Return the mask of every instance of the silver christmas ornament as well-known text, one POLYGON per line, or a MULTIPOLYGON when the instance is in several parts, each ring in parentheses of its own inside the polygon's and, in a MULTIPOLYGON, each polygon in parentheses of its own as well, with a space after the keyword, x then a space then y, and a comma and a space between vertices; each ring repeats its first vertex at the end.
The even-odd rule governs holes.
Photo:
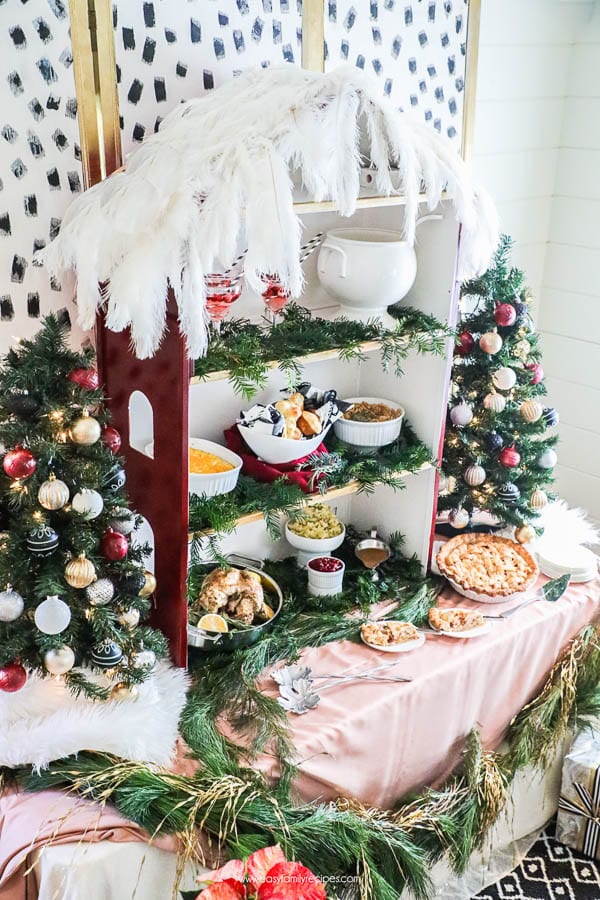
POLYGON ((24 610, 24 599, 20 594, 12 589, 10 585, 4 591, 0 592, 0 622, 10 622, 14 621, 20 617, 24 610))
POLYGON ((471 421, 473 417, 473 411, 469 404, 464 402, 450 409, 450 417, 453 424, 460 427, 468 425, 471 421))
POLYGON ((468 511, 461 507, 450 511, 448 518, 449 523, 456 529, 461 529, 466 527, 469 523, 470 519, 470 515, 468 511))
POLYGON ((495 392, 491 392, 486 395, 483 401, 484 408, 495 413, 501 413, 504 409, 506 405, 506 401, 503 396, 495 392))
POLYGON ((146 649, 132 654, 131 661, 132 665, 136 668, 145 668, 152 669, 156 662, 156 655, 152 650, 146 649))
POLYGON ((115 591, 113 583, 107 578, 101 578, 91 584, 87 587, 85 592, 89 602, 93 606, 104 606, 111 602, 114 597, 115 591))
POLYGON ((548 469, 554 468, 558 459, 556 452, 551 448, 547 448, 539 455, 536 461, 539 468, 548 469))
POLYGON ((123 507, 116 507, 113 511, 113 515, 117 517, 110 520, 109 527, 123 535, 128 536, 135 530, 135 514, 129 510, 123 507))
POLYGON ((492 380, 495 387, 500 390, 510 390, 515 386, 517 379, 515 371, 509 367, 502 367, 492 372, 492 380))
POLYGON ((73 650, 68 645, 64 645, 57 649, 53 649, 46 652, 44 656, 44 665, 47 671, 53 675, 61 675, 65 674, 73 668, 75 661, 75 656, 73 650))
POLYGON ((486 472, 482 466, 475 464, 467 467, 464 474, 464 481, 470 486, 475 487, 483 484, 486 478, 486 472))

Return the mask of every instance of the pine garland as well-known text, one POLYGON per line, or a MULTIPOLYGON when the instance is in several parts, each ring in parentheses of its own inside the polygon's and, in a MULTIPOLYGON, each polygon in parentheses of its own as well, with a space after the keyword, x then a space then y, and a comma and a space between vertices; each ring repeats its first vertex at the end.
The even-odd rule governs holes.
POLYGON ((336 349, 340 360, 362 359, 361 343, 380 341, 382 362, 385 370, 391 367, 397 375, 402 375, 402 365, 410 352, 444 354, 447 337, 451 334, 449 329, 433 317, 412 308, 390 308, 390 313, 398 320, 394 330, 387 329, 375 320, 366 323, 340 318, 332 321, 313 316, 309 310, 291 302, 282 312, 279 323, 265 327, 254 324, 246 319, 229 319, 222 323, 218 332, 212 327, 207 356, 195 361, 195 375, 203 379, 213 372, 226 371, 235 391, 248 400, 266 385, 271 361, 277 362, 290 387, 294 387, 300 379, 300 370, 297 359, 308 354, 336 349))
MULTIPOLYGON (((353 482, 358 482, 358 491, 372 492, 377 484, 385 484, 396 490, 404 489, 403 481, 397 476, 401 472, 416 472, 425 464, 433 461, 430 451, 418 438, 408 422, 404 422, 401 435, 395 442, 367 455, 339 442, 331 432, 326 438, 327 454, 315 454, 306 464, 315 474, 315 489, 322 493, 332 488, 342 487, 353 482)), ((289 483, 283 478, 268 485, 241 474, 235 490, 227 494, 209 498, 194 495, 190 496, 189 519, 189 530, 195 533, 196 545, 193 551, 199 557, 201 541, 211 532, 216 536, 232 532, 239 518, 250 513, 261 512, 273 539, 280 538, 279 516, 291 514, 306 502, 307 496, 297 485, 289 483)), ((212 539, 212 551, 218 555, 218 536, 212 539)))
MULTIPOLYGON (((329 875, 359 875, 359 882, 346 897, 359 897, 363 900, 396 900, 406 886, 424 900, 430 895, 429 871, 437 859, 446 854, 457 872, 463 871, 472 852, 483 843, 486 834, 504 808, 508 791, 515 774, 526 765, 544 767, 557 743, 568 730, 581 728, 600 712, 600 626, 586 626, 559 658, 539 696, 521 711, 507 732, 508 749, 501 753, 484 753, 476 731, 469 736, 460 770, 439 790, 428 789, 416 798, 408 798, 392 810, 370 809, 343 798, 332 804, 294 806, 283 788, 266 784, 259 774, 240 765, 233 748, 221 737, 195 743, 190 729, 186 736, 203 767, 194 777, 187 777, 98 754, 80 754, 78 758, 54 763, 40 775, 25 771, 16 773, 28 789, 62 788, 98 801, 114 803, 123 815, 137 822, 151 833, 167 832, 180 834, 187 852, 198 852, 198 832, 200 828, 220 842, 226 854, 242 858, 257 848, 279 842, 288 856, 329 875)), ((342 896, 330 888, 330 897, 342 896)), ((198 702, 193 694, 189 704, 198 702)))

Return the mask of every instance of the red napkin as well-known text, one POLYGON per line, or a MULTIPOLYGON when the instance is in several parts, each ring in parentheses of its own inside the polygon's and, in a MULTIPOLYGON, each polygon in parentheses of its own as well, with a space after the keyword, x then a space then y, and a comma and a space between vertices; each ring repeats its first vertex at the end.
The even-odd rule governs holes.
MULTIPOLYGON (((313 473, 311 469, 296 470, 296 466, 306 460, 307 456, 302 457, 289 463, 275 464, 267 463, 261 460, 248 448, 236 426, 232 426, 224 432, 227 447, 241 457, 243 461, 242 472, 258 481, 271 483, 283 477, 289 482, 297 484, 303 492, 309 494, 315 492, 316 482, 323 476, 318 476, 313 483, 313 473)), ((322 442, 314 452, 319 453, 328 453, 326 446, 322 442)))

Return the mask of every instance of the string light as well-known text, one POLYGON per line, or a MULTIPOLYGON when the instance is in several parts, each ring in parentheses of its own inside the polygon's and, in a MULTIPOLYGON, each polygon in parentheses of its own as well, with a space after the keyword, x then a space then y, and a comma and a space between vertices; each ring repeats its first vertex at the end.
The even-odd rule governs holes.
POLYGON ((44 517, 42 513, 38 510, 33 513, 33 519, 37 522, 42 522, 44 521, 44 517))
POLYGON ((64 421, 64 412, 61 410, 53 410, 49 415, 50 419, 56 422, 60 422, 64 421))

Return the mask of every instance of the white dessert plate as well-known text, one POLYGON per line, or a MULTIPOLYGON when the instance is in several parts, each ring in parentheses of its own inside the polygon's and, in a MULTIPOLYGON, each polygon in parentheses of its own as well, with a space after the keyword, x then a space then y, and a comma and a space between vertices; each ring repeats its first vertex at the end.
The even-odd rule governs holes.
MULTIPOLYGON (((389 653, 406 653, 417 649, 425 644, 425 634, 419 634, 418 638, 408 641, 397 643, 399 644, 381 645, 371 644, 364 639, 361 631, 361 639, 369 648, 376 650, 389 653)), ((378 624, 384 624, 386 620, 378 620, 378 624)))
MULTIPOLYGON (((437 634, 441 634, 448 637, 453 638, 464 639, 474 638, 488 634, 492 627, 492 623, 490 621, 486 621, 483 625, 468 630, 460 631, 448 631, 436 628, 430 623, 431 630, 437 634)), ((452 609, 458 611, 474 612, 472 611, 457 607, 452 609)), ((451 611, 445 608, 444 611, 451 611)))

